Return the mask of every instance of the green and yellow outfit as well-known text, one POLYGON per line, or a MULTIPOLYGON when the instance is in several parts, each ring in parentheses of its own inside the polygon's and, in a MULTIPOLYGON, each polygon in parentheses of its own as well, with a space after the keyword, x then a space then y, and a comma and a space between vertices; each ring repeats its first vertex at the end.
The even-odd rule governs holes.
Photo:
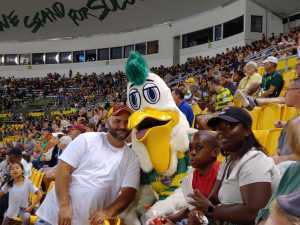
POLYGON ((163 176, 159 174, 154 170, 150 171, 152 172, 142 174, 141 180, 141 184, 144 185, 150 184, 155 192, 158 194, 159 200, 163 200, 169 196, 180 186, 183 179, 187 174, 189 162, 188 156, 183 153, 184 152, 179 152, 177 153, 178 161, 176 173, 172 176, 168 177, 169 176, 163 176))
POLYGON ((217 111, 223 111, 221 110, 229 104, 229 103, 233 102, 233 95, 232 95, 230 90, 226 88, 222 87, 216 94, 215 109, 217 111))
POLYGON ((272 86, 276 87, 275 88, 274 92, 268 97, 277 97, 279 96, 283 86, 284 82, 282 76, 279 72, 276 71, 271 74, 266 73, 263 77, 262 80, 261 87, 261 91, 265 92, 266 91, 272 86))

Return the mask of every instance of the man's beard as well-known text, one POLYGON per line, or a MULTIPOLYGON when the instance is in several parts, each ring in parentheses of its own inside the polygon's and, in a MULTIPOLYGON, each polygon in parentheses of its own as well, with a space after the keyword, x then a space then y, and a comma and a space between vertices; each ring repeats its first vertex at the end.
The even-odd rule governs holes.
POLYGON ((120 141, 125 141, 128 137, 130 135, 130 131, 129 130, 121 129, 113 129, 109 127, 108 129, 108 133, 112 134, 111 135, 111 136, 120 141))

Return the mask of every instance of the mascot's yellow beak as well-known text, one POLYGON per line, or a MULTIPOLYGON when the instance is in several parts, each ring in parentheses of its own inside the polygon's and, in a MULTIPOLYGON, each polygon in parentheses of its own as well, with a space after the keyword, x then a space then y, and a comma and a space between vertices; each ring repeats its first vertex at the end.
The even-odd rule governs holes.
POLYGON ((128 125, 129 129, 135 129, 136 131, 135 136, 136 140, 142 142, 147 148, 150 159, 154 168, 158 173, 162 174, 168 170, 170 165, 171 159, 171 149, 170 145, 171 133, 173 128, 179 121, 179 113, 171 110, 161 111, 151 108, 144 108, 143 111, 138 111, 133 113, 129 119, 128 125))

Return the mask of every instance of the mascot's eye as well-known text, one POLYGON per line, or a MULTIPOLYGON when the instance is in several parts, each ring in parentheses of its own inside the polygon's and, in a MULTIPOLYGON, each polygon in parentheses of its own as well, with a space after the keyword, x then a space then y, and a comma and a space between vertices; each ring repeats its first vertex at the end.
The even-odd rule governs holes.
POLYGON ((147 83, 149 84, 145 84, 145 86, 143 88, 143 93, 144 97, 148 103, 152 104, 156 104, 160 99, 160 92, 158 88, 155 84, 147 83))
POLYGON ((140 108, 141 102, 141 97, 137 89, 131 89, 129 93, 129 94, 128 98, 129 102, 130 105, 133 110, 138 110, 140 108))

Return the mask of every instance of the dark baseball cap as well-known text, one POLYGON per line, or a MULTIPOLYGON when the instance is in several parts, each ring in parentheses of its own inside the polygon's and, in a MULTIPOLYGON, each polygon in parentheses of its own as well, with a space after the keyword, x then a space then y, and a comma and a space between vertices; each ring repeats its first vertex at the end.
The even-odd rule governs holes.
POLYGON ((252 119, 249 113, 245 110, 241 108, 237 107, 227 107, 221 112, 220 112, 215 116, 210 119, 209 120, 207 124, 208 124, 208 126, 214 129, 219 122, 222 121, 226 121, 230 123, 242 123, 245 127, 250 128, 251 128, 252 124, 252 119))
POLYGON ((54 130, 50 127, 46 127, 48 128, 42 128, 42 131, 48 131, 50 133, 54 132, 52 131, 54 130))
POLYGON ((12 148, 8 153, 8 155, 11 155, 22 156, 22 150, 19 148, 12 148))
POLYGON ((278 197, 277 202, 280 208, 289 214, 296 217, 300 217, 300 189, 297 189, 297 190, 287 195, 283 195, 278 197))

